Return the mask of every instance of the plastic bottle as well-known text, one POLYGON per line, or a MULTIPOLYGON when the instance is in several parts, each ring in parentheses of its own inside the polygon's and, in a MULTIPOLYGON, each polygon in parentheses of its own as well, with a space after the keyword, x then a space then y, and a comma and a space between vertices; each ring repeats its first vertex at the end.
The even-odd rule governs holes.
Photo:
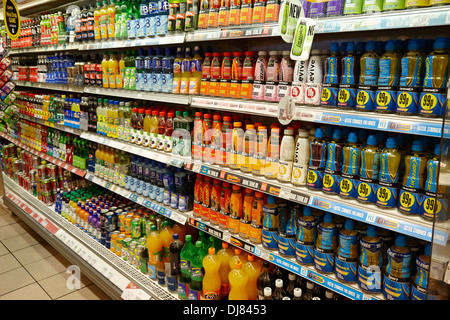
POLYGON ((240 169, 240 164, 241 166, 240 159, 241 159, 240 154, 242 153, 243 147, 243 143, 244 131, 242 128, 242 123, 240 122, 234 122, 231 137, 231 141, 230 160, 228 163, 229 168, 234 169, 240 169))
POLYGON ((278 174, 278 164, 280 156, 280 128, 275 126, 271 126, 270 135, 268 142, 267 153, 265 165, 264 170, 264 177, 271 179, 276 179, 278 174))
POLYGON ((208 250, 208 254, 203 259, 202 263, 205 271, 202 283, 202 300, 219 300, 221 295, 221 279, 219 275, 219 271, 221 263, 218 256, 215 255, 215 248, 211 247, 208 250))
POLYGON ((400 61, 398 53, 399 48, 398 48, 394 40, 388 40, 385 47, 386 52, 382 54, 379 60, 378 88, 377 90, 375 104, 375 111, 385 113, 394 112, 396 109, 396 102, 394 93, 397 88, 391 88, 398 86, 399 82, 400 61))
POLYGON ((371 134, 367 139, 366 145, 361 151, 361 162, 359 174, 359 181, 357 192, 357 200, 363 202, 369 202, 371 203, 375 202, 375 197, 376 185, 378 181, 379 176, 380 156, 380 151, 377 145, 377 140, 375 135, 371 134))
POLYGON ((280 151, 280 158, 278 168, 277 180, 283 182, 287 182, 291 181, 292 170, 293 166, 295 145, 294 141, 293 130, 291 129, 284 130, 284 135, 282 139, 280 151))
POLYGON ((221 249, 217 252, 217 256, 220 262, 219 274, 221 282, 220 296, 221 298, 222 299, 228 296, 230 290, 228 277, 230 270, 229 261, 233 255, 233 249, 229 248, 229 244, 226 242, 222 242, 222 249, 221 249))
POLYGON ((202 221, 208 221, 210 220, 209 211, 210 213, 211 199, 212 181, 212 177, 206 176, 204 178, 202 194, 201 216, 202 221))
POLYGON ((341 78, 341 58, 339 52, 339 46, 337 42, 332 42, 330 48, 330 55, 325 58, 324 63, 324 74, 322 88, 321 96, 321 100, 320 104, 325 107, 336 106, 337 104, 338 85, 341 78))
POLYGON ((107 34, 109 39, 114 39, 115 35, 115 0, 110 0, 107 9, 106 14, 108 15, 107 34))
POLYGON ((378 13, 382 11, 383 11, 384 3, 386 1, 382 0, 366 0, 368 1, 364 1, 364 4, 362 8, 362 13, 366 14, 369 13, 378 13))
POLYGON ((386 142, 386 147, 382 151, 380 155, 380 163, 379 186, 377 193, 376 205, 383 207, 393 207, 396 205, 397 195, 397 185, 399 181, 399 170, 401 162, 401 155, 397 147, 396 139, 389 137, 386 142))
POLYGON ((423 89, 419 99, 419 115, 426 117, 436 117, 444 115, 445 88, 448 80, 448 46, 446 43, 446 38, 439 37, 435 39, 433 46, 433 50, 425 59, 425 74, 423 82, 423 89))
POLYGON ((263 266, 262 270, 257 279, 256 283, 256 287, 258 296, 258 300, 263 300, 265 288, 269 288, 274 287, 275 283, 275 279, 273 275, 270 271, 270 264, 269 262, 264 260, 263 262, 263 266))
POLYGON ((356 132, 351 132, 348 136, 348 142, 343 148, 342 170, 340 182, 339 187, 339 196, 347 198, 356 198, 356 192, 357 180, 359 176, 360 160, 361 147, 358 143, 358 140, 356 132))
POLYGON ((365 52, 360 58, 360 66, 361 72, 359 78, 359 85, 377 85, 378 70, 379 58, 375 50, 375 41, 368 41, 365 48, 365 52))
MULTIPOLYGON (((267 79, 267 69, 268 65, 267 56, 267 51, 258 51, 258 58, 256 61, 254 72, 253 90, 252 99, 259 100, 264 100, 265 94, 265 82, 267 79)), ((244 64, 245 67, 245 61, 244 64)))
POLYGON ((419 256, 416 260, 417 271, 412 280, 411 300, 432 300, 435 296, 432 287, 434 287, 436 282, 433 278, 429 277, 431 259, 430 257, 431 245, 432 244, 428 243, 425 248, 423 254, 419 256))
POLYGON ((335 262, 336 265, 335 270, 335 275, 339 281, 354 283, 357 279, 357 269, 358 247, 358 233, 354 230, 353 221, 350 219, 346 219, 344 229, 340 230, 339 237, 339 245, 337 251, 335 262))
POLYGON ((184 300, 188 300, 189 290, 189 285, 191 277, 191 264, 192 256, 195 250, 195 246, 192 242, 192 235, 186 235, 185 239, 185 243, 183 247, 180 252, 180 277, 178 283, 178 295, 180 299, 184 300))
POLYGON ((199 94, 200 92, 200 82, 202 78, 202 69, 203 59, 201 55, 201 50, 199 46, 195 46, 194 49, 194 55, 190 64, 189 90, 189 94, 199 94))
POLYGON ((331 141, 327 145, 327 157, 324 172, 322 191, 328 193, 337 194, 339 190, 339 179, 341 171, 342 162, 343 154, 343 149, 344 145, 341 140, 342 136, 341 129, 338 128, 334 129, 331 141))
POLYGON ((315 132, 314 140, 310 142, 310 159, 308 167, 307 179, 306 184, 307 188, 314 189, 322 189, 323 171, 326 161, 326 142, 324 138, 324 133, 321 128, 317 128, 315 132))
POLYGON ((324 217, 324 221, 319 224, 317 230, 317 238, 315 244, 314 266, 317 271, 324 273, 330 273, 334 271, 335 260, 334 257, 334 253, 337 246, 336 228, 331 214, 327 212, 324 217))
POLYGON ((182 54, 182 49, 181 47, 177 47, 176 58, 174 59, 173 66, 173 82, 172 93, 180 93, 181 86, 181 82, 182 74, 181 67, 183 59, 182 54))
POLYGON ((230 199, 230 214, 228 217, 228 228, 229 232, 235 234, 239 233, 240 221, 242 216, 243 206, 243 198, 240 187, 239 185, 232 185, 232 191, 230 199))
POLYGON ((149 258, 148 267, 149 275, 151 279, 156 279, 157 271, 158 264, 162 264, 162 240, 158 231, 157 230, 156 225, 152 225, 150 229, 150 233, 147 237, 147 245, 149 258))
POLYGON ((305 104, 313 106, 316 106, 320 104, 321 98, 320 94, 322 90, 323 72, 323 63, 322 58, 320 54, 320 50, 315 49, 311 51, 310 57, 308 61, 306 81, 305 92, 305 104))
POLYGON ((358 77, 360 74, 360 62, 359 58, 356 53, 356 47, 354 42, 347 42, 346 53, 341 60, 342 65, 341 70, 342 70, 340 83, 340 87, 338 95, 338 107, 349 109, 354 109, 356 106, 356 86, 358 83, 358 77))
POLYGON ((173 64, 174 58, 172 52, 173 52, 172 48, 166 46, 165 51, 165 55, 162 59, 161 82, 162 92, 168 93, 172 93, 173 85, 173 64))
POLYGON ((227 300, 249 300, 248 294, 246 288, 248 280, 248 277, 246 273, 242 268, 242 263, 236 260, 234 269, 230 271, 229 276, 229 280, 231 289, 227 300))
POLYGON ((278 204, 275 203, 275 198, 269 194, 269 196, 266 203, 263 208, 264 215, 264 219, 262 233, 262 242, 263 246, 267 249, 272 250, 278 249, 278 237, 279 219, 278 204))
POLYGON ((410 268, 411 266, 411 251, 406 245, 406 239, 404 235, 398 234, 395 240, 395 244, 387 250, 388 260, 386 267, 386 275, 383 280, 382 291, 384 297, 389 300, 408 300, 410 296, 410 290, 411 284, 409 280, 411 272, 410 268))
POLYGON ((189 288, 189 300, 199 300, 202 294, 202 285, 204 276, 203 261, 204 257, 209 253, 203 247, 202 241, 197 241, 195 245, 196 250, 193 255, 191 261, 191 280, 189 288))
MULTIPOLYGON (((191 75, 191 66, 192 62, 191 51, 191 47, 186 47, 185 50, 185 56, 181 64, 181 74, 180 93, 183 94, 189 94, 189 87, 191 75)), ((174 72, 175 74, 175 69, 174 72)))
POLYGON ((240 97, 242 99, 252 99, 253 91, 253 82, 255 78, 255 61, 253 57, 253 51, 244 51, 244 60, 242 66, 242 77, 240 97))

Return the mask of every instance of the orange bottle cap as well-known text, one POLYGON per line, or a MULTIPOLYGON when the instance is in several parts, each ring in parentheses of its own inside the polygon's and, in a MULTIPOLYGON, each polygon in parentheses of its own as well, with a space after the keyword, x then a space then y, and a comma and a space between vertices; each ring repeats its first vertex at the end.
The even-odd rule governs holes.
POLYGON ((208 250, 208 252, 210 255, 214 255, 215 253, 215 248, 214 247, 210 247, 208 250))

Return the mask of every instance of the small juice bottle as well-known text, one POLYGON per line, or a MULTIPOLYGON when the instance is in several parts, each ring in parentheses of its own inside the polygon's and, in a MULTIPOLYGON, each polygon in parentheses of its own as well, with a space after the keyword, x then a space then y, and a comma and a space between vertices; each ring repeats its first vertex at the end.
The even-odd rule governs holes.
POLYGON ((202 194, 201 216, 201 217, 203 221, 208 221, 210 220, 209 211, 211 204, 211 198, 212 182, 212 178, 205 175, 204 180, 202 194))
POLYGON ((155 149, 156 149, 157 145, 158 127, 159 118, 158 117, 158 109, 157 111, 156 109, 152 111, 152 116, 150 120, 150 148, 155 149))
POLYGON ((202 300, 219 300, 221 295, 221 278, 219 274, 219 270, 221 266, 221 262, 219 258, 215 253, 215 248, 211 246, 208 250, 208 255, 203 258, 203 267, 205 271, 202 284, 202 300))
POLYGON ((248 188, 246 188, 243 203, 243 215, 241 219, 240 218, 239 232, 239 236, 245 239, 249 238, 250 234, 250 225, 252 221, 252 209, 255 196, 255 194, 253 190, 248 188))
POLYGON ((233 255, 233 249, 230 248, 228 243, 226 242, 222 242, 222 249, 221 249, 217 252, 217 256, 219 259, 220 263, 219 274, 221 281, 221 298, 225 298, 229 293, 230 288, 228 276, 230 271, 229 261, 233 255))
POLYGON ((145 115, 143 123, 143 129, 145 138, 144 139, 143 145, 146 146, 150 146, 150 127, 151 115, 151 111, 152 110, 149 109, 145 110, 145 115))
POLYGON ((113 51, 111 51, 110 55, 110 59, 108 62, 108 74, 109 88, 116 88, 116 78, 119 73, 118 71, 119 65, 117 58, 117 52, 113 51))
POLYGON ((256 261, 255 260, 255 256, 251 254, 248 254, 248 261, 244 264, 242 268, 245 272, 247 274, 248 278, 247 286, 248 300, 256 300, 257 298, 257 280, 262 270, 262 266, 256 261))
POLYGON ((240 169, 241 164, 240 159, 241 159, 240 154, 242 153, 243 147, 243 142, 244 132, 242 128, 242 123, 240 122, 234 122, 233 125, 231 144, 231 150, 229 166, 232 169, 240 169))
POLYGON ((235 234, 239 233, 240 221, 241 215, 242 217, 243 203, 241 189, 239 185, 232 185, 232 191, 230 201, 230 214, 228 217, 228 228, 229 232, 235 234))
POLYGON ((251 210, 251 222, 249 234, 249 238, 251 242, 256 243, 261 243, 262 239, 262 229, 264 217, 263 211, 263 207, 265 203, 265 198, 263 192, 255 192, 255 198, 254 198, 251 210))
POLYGON ((105 52, 103 54, 103 59, 101 63, 102 69, 102 82, 103 88, 109 88, 109 80, 108 71, 109 73, 108 64, 108 54, 109 53, 105 52))
POLYGON ((169 250, 170 244, 172 243, 173 239, 173 231, 171 227, 170 228, 169 223, 168 221, 164 221, 161 228, 160 235, 162 242, 162 260, 164 264, 168 267, 169 261, 170 263, 169 250))
POLYGON ((197 218, 201 218, 202 199, 202 195, 204 176, 200 174, 197 174, 196 179, 196 181, 194 187, 194 193, 193 216, 197 218))
POLYGON ((242 268, 242 263, 236 260, 234 270, 231 271, 229 275, 229 280, 231 289, 227 300, 247 300, 249 299, 248 295, 247 288, 248 277, 246 273, 242 268))

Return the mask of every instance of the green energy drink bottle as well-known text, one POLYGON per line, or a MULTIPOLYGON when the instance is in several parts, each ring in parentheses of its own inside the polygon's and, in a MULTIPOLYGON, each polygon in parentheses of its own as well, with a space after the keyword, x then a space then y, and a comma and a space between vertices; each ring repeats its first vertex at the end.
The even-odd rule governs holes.
POLYGON ((290 1, 288 0, 284 0, 285 4, 283 12, 283 18, 281 24, 281 34, 286 34, 288 27, 288 23, 290 7, 290 1))
POLYGON ((375 50, 376 48, 375 41, 369 41, 366 43, 365 50, 366 51, 360 58, 360 68, 359 85, 357 90, 356 99, 356 109, 362 111, 370 111, 374 110, 376 89, 379 65, 379 57, 375 50))
POLYGON ((377 139, 375 135, 371 134, 367 139, 367 143, 365 147, 361 150, 361 162, 359 176, 359 181, 357 191, 357 200, 362 202, 375 203, 376 199, 376 187, 378 182, 379 172, 380 155, 380 151, 377 145, 377 139))
POLYGON ((417 114, 417 110, 420 92, 420 87, 423 81, 424 65, 424 58, 420 50, 420 41, 417 39, 410 39, 408 45, 408 50, 402 58, 400 63, 401 69, 398 94, 397 95, 397 106, 396 113, 406 115, 417 114))
POLYGON ((364 0, 345 0, 344 2, 343 15, 348 15, 361 14, 364 0))
POLYGON ((304 21, 299 21, 296 28, 294 35, 294 38, 291 51, 293 55, 298 56, 302 55, 303 49, 303 42, 305 41, 307 34, 307 29, 306 22, 304 21))
POLYGON ((348 143, 344 146, 343 151, 343 155, 342 170, 341 177, 339 185, 339 196, 346 198, 357 198, 357 189, 359 173, 361 147, 358 143, 358 138, 356 132, 350 132, 348 138, 348 143))
POLYGON ((384 0, 365 0, 364 3, 364 5, 362 9, 362 13, 364 14, 371 13, 375 13, 383 11, 383 8, 384 0))
POLYGON ((381 254, 383 245, 381 239, 377 235, 376 227, 369 225, 367 229, 367 234, 360 239, 360 250, 357 282, 360 289, 365 292, 372 293, 381 293, 382 273, 382 256, 381 254))
POLYGON ((392 113, 396 111, 396 105, 397 107, 396 99, 399 81, 400 61, 398 53, 399 48, 394 40, 388 40, 385 47, 386 52, 380 57, 379 61, 378 88, 376 93, 375 108, 376 111, 382 113, 392 113))
POLYGON ((335 269, 335 274, 338 280, 343 282, 350 283, 355 283, 357 279, 358 259, 358 233, 354 229, 353 221, 350 219, 346 219, 344 227, 340 232, 339 237, 339 244, 335 261, 336 266, 335 269))
POLYGON ((446 38, 440 37, 435 39, 433 46, 433 51, 425 58, 425 74, 423 84, 423 89, 419 101, 419 115, 426 117, 438 117, 443 116, 446 96, 446 85, 448 78, 448 65, 449 63, 448 46, 446 38))
POLYGON ((334 272, 335 260, 335 252, 337 245, 336 228, 333 222, 333 218, 331 213, 327 212, 324 217, 324 221, 319 224, 317 228, 317 238, 315 242, 314 262, 314 266, 317 271, 323 273, 330 273, 334 272))
POLYGON ((298 227, 296 249, 296 261, 301 264, 312 265, 314 262, 314 246, 317 234, 316 233, 317 219, 312 215, 312 211, 311 207, 304 207, 303 211, 303 215, 298 218, 297 223, 298 227))
POLYGON ((388 260, 386 267, 386 272, 382 286, 382 292, 385 298, 389 300, 409 300, 411 285, 410 281, 411 269, 410 270, 411 262, 411 257, 412 257, 410 249, 406 245, 406 238, 403 234, 398 234, 395 240, 395 244, 387 250, 388 260))
POLYGON ((382 151, 380 155, 380 168, 379 181, 376 194, 376 205, 382 207, 395 207, 397 203, 399 176, 399 171, 401 159, 401 155, 397 147, 397 143, 394 137, 389 137, 386 142, 386 146, 382 151))
POLYGON ((404 162, 404 174, 401 188, 399 192, 399 198, 398 209, 401 213, 409 215, 415 215, 419 214, 422 201, 423 199, 424 175, 427 163, 427 158, 424 153, 421 140, 414 140, 411 149, 410 153, 406 155, 404 162))

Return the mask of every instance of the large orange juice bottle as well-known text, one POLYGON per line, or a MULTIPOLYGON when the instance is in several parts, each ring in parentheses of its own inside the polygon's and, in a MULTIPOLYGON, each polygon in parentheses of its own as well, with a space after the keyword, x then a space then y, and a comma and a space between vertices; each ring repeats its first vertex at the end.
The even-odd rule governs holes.
MULTIPOLYGON (((164 221, 161 228, 160 235, 162 242, 162 260, 165 265, 169 268, 170 263, 169 250, 170 244, 172 243, 173 239, 173 231, 171 227, 170 228, 169 223, 168 221, 164 221)), ((167 267, 166 270, 168 270, 167 267)))
POLYGON ((221 264, 219 257, 215 253, 215 248, 211 246, 208 250, 208 255, 203 258, 203 267, 205 271, 202 283, 202 300, 219 300, 221 295, 221 279, 219 275, 219 271, 221 264))
POLYGON ((239 235, 241 237, 245 239, 249 238, 250 234, 250 225, 252 221, 252 209, 255 196, 255 192, 251 189, 247 188, 246 187, 243 202, 243 214, 240 220, 239 235))
POLYGON ((242 268, 242 264, 240 261, 236 261, 233 270, 229 274, 229 280, 231 289, 227 300, 249 300, 248 293, 246 288, 248 281, 248 277, 246 273, 242 268))
POLYGON ((109 88, 109 84, 108 67, 108 63, 109 57, 107 52, 104 52, 103 55, 103 59, 101 63, 102 71, 102 82, 103 88, 109 88))
POLYGON ((108 62, 108 74, 109 88, 116 88, 116 78, 119 73, 119 64, 117 58, 117 52, 113 51, 111 51, 110 56, 110 58, 108 62))
POLYGON ((242 215, 243 205, 243 199, 240 186, 238 185, 232 185, 232 191, 230 199, 230 214, 228 217, 228 228, 229 232, 234 234, 239 233, 240 219, 242 215))
POLYGON ((248 261, 247 256, 247 254, 239 248, 234 248, 234 255, 230 258, 229 263, 230 270, 233 270, 235 267, 236 262, 238 261, 243 265, 248 261))
POLYGON ((157 271, 157 266, 162 263, 162 240, 160 235, 157 229, 155 224, 150 227, 150 232, 147 238, 148 260, 148 270, 150 278, 156 279, 157 271))
POLYGON ((233 249, 228 246, 230 245, 226 242, 222 242, 222 249, 221 249, 217 252, 217 256, 219 259, 221 264, 219 270, 219 274, 221 281, 221 298, 225 298, 229 293, 230 288, 229 287, 229 281, 228 276, 231 269, 229 265, 229 262, 232 257, 234 253, 233 249))
POLYGON ((245 264, 244 263, 242 268, 246 273, 248 277, 247 287, 248 299, 251 300, 256 300, 257 298, 257 280, 261 272, 262 268, 260 264, 256 261, 254 255, 250 254, 248 254, 248 260, 245 264))

